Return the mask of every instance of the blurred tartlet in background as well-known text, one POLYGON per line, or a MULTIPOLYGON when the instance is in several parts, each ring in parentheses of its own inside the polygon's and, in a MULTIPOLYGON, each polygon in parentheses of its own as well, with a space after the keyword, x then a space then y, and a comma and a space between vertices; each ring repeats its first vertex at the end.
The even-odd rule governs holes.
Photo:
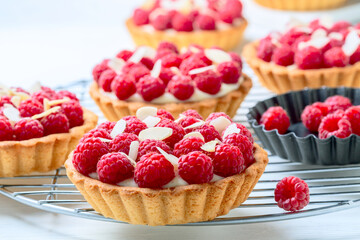
POLYGON ((257 3, 262 6, 264 6, 270 8, 283 10, 302 11, 306 11, 323 10, 335 8, 339 7, 345 4, 347 0, 253 0, 257 3))

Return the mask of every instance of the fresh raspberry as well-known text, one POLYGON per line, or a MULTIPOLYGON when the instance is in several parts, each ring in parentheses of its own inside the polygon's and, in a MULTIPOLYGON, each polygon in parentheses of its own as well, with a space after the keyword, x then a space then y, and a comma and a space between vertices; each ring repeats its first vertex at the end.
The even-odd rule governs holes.
POLYGON ((193 81, 190 77, 181 75, 177 75, 175 76, 174 76, 170 82, 169 82, 167 87, 169 92, 173 94, 176 98, 183 101, 189 99, 193 94, 195 90, 193 81))
POLYGON ((53 98, 56 94, 56 92, 52 89, 48 87, 45 86, 41 86, 41 91, 45 92, 45 93, 49 98, 51 101, 53 98))
POLYGON ((32 99, 28 99, 21 102, 18 108, 21 117, 31 117, 34 115, 42 113, 44 110, 43 106, 39 101, 32 99))
POLYGON ((200 14, 196 19, 196 23, 199 28, 199 29, 204 30, 215 30, 216 28, 216 23, 214 17, 208 15, 200 14))
POLYGON ((225 177, 231 176, 237 174, 241 172, 245 169, 245 161, 241 152, 239 148, 238 147, 227 144, 216 145, 213 161, 214 171, 214 173, 220 176, 225 177))
POLYGON ((138 162, 136 166, 134 175, 134 179, 138 186, 144 188, 160 188, 170 182, 175 176, 174 168, 172 164, 161 154, 154 153, 150 153, 141 157, 140 161, 138 162))
POLYGON ((185 132, 183 128, 178 124, 166 118, 164 118, 155 126, 158 127, 167 127, 173 129, 173 132, 171 136, 163 140, 163 141, 171 147, 174 147, 175 143, 179 142, 183 137, 185 134, 185 132))
POLYGON ((205 67, 208 65, 203 61, 193 56, 190 57, 185 59, 184 59, 180 65, 179 69, 183 75, 188 75, 189 71, 193 70, 194 69, 205 67))
POLYGON ((242 134, 238 133, 228 134, 223 140, 224 145, 225 144, 229 144, 233 146, 235 146, 239 148, 243 156, 245 163, 246 166, 248 166, 252 164, 255 160, 253 152, 253 144, 249 139, 248 137, 242 134))
POLYGON ((206 93, 214 95, 218 93, 220 91, 222 82, 221 83, 221 78, 218 74, 211 70, 210 70, 203 72, 196 75, 194 79, 194 81, 196 84, 197 88, 206 93))
POLYGON ((207 123, 209 124, 211 121, 216 119, 220 117, 223 117, 227 118, 231 123, 232 121, 232 120, 228 115, 223 112, 214 112, 212 113, 207 117, 206 122, 207 123))
POLYGON ((182 58, 178 55, 175 53, 169 53, 161 58, 161 62, 162 66, 166 68, 175 67, 179 67, 182 61, 182 58))
POLYGON ((40 122, 36 120, 29 118, 24 118, 14 124, 14 133, 17 141, 32 139, 33 138, 39 138, 44 136, 44 129, 40 122))
POLYGON ((342 110, 344 111, 348 108, 352 106, 351 100, 348 98, 343 96, 337 95, 335 95, 327 98, 324 103, 325 104, 327 105, 329 109, 329 113, 332 113, 338 110, 342 110))
POLYGON ((151 13, 150 18, 150 23, 154 28, 155 30, 162 31, 167 29, 171 27, 171 16, 167 13, 159 13, 161 14, 152 15, 151 13))
POLYGON ((166 118, 171 120, 173 121, 175 120, 172 114, 169 112, 163 109, 158 109, 157 112, 157 116, 162 118, 166 118))
POLYGON ((178 53, 178 49, 177 48, 175 44, 174 46, 174 44, 170 42, 163 41, 161 42, 160 42, 157 48, 157 50, 158 52, 162 50, 163 49, 171 50, 172 52, 177 53, 178 53))
POLYGON ((156 53, 154 60, 155 62, 160 59, 161 59, 167 55, 170 54, 174 54, 174 51, 170 49, 166 48, 161 48, 163 49, 159 49, 156 53))
POLYGON ((128 50, 123 50, 119 52, 116 56, 116 57, 125 61, 125 62, 129 60, 129 59, 133 54, 133 52, 128 50))
POLYGON ((138 91, 141 95, 145 101, 151 101, 154 99, 159 97, 164 94, 165 90, 165 85, 162 80, 159 79, 161 78, 156 78, 149 75, 147 75, 140 79, 138 83, 137 84, 138 91))
POLYGON ((98 127, 98 128, 90 130, 88 133, 84 134, 85 135, 81 138, 80 142, 82 142, 89 138, 102 138, 112 140, 112 138, 107 130, 98 127))
MULTIPOLYGON (((197 59, 203 61, 208 67, 208 65, 212 65, 212 61, 206 57, 205 52, 204 50, 200 50, 199 52, 193 54, 192 57, 192 58, 197 59)), ((222 50, 221 48, 220 50, 222 50)))
POLYGON ((140 25, 144 25, 149 23, 149 16, 150 12, 146 10, 139 8, 138 8, 134 10, 133 15, 133 20, 135 24, 139 26, 140 25))
POLYGON ((232 13, 234 18, 240 18, 242 15, 242 11, 243 7, 241 1, 237 0, 226 0, 225 3, 225 8, 231 9, 234 12, 232 13))
POLYGON ((41 119, 40 121, 44 128, 44 135, 46 136, 51 134, 62 133, 68 133, 70 128, 69 121, 65 114, 60 112, 55 112, 41 119))
POLYGON ((218 13, 219 15, 219 19, 224 22, 230 24, 232 24, 234 20, 235 11, 233 9, 229 8, 221 8, 218 13))
POLYGON ((336 111, 336 112, 329 114, 323 118, 321 122, 318 130, 319 132, 319 138, 321 139, 325 139, 330 137, 333 136, 340 138, 345 138, 351 135, 352 131, 351 124, 349 120, 345 115, 344 117, 344 111, 340 110, 336 111))
POLYGON ((177 13, 172 19, 171 23, 174 30, 179 31, 189 32, 193 31, 193 25, 192 20, 190 16, 179 13, 177 13))
POLYGON ((280 47, 275 49, 274 52, 272 56, 272 60, 277 64, 283 66, 288 66, 293 64, 294 62, 294 53, 292 49, 289 45, 288 45, 285 44, 280 47))
POLYGON ((107 70, 108 69, 109 69, 108 65, 109 59, 104 59, 101 63, 96 65, 93 69, 92 74, 95 81, 98 82, 99 79, 103 71, 107 70))
POLYGON ((99 179, 102 182, 112 184, 116 184, 126 179, 133 177, 134 171, 134 167, 126 156, 120 153, 114 152, 116 153, 108 153, 102 156, 97 163, 97 171, 99 179))
POLYGON ((200 14, 199 10, 192 10, 192 12, 191 10, 189 14, 188 14, 190 19, 191 19, 192 22, 196 21, 195 20, 200 14))
POLYGON ((197 152, 192 152, 186 155, 181 156, 179 159, 179 174, 187 183, 192 184, 198 184, 207 183, 211 181, 213 177, 213 169, 212 160, 209 156, 199 151, 195 151, 197 152))
POLYGON ((11 87, 10 89, 16 92, 20 93, 24 93, 28 95, 30 95, 30 93, 22 88, 20 87, 11 87))
POLYGON ((335 47, 329 50, 324 53, 324 64, 325 66, 330 68, 333 67, 345 67, 349 62, 349 57, 345 55, 345 54, 341 47, 335 47))
POLYGON ((222 79, 222 82, 229 84, 233 84, 238 82, 240 75, 239 69, 236 64, 235 62, 222 62, 224 63, 220 63, 217 67, 217 71, 222 79))
POLYGON ((111 85, 113 81, 117 74, 111 69, 106 69, 101 75, 99 79, 99 84, 102 89, 106 92, 111 92, 111 85))
POLYGON ((360 62, 360 45, 355 52, 350 56, 350 64, 354 64, 358 62, 360 62))
POLYGON ((308 105, 310 106, 306 106, 301 115, 301 118, 302 122, 307 129, 312 132, 317 132, 320 124, 323 117, 323 115, 320 109, 312 106, 313 105, 308 105))
POLYGON ((294 60, 297 66, 301 69, 318 69, 322 67, 323 65, 323 58, 321 50, 311 46, 307 47, 305 47, 305 48, 296 52, 295 51, 295 55, 294 60))
POLYGON ((353 106, 349 108, 345 111, 345 114, 348 118, 351 124, 352 132, 355 134, 360 136, 360 106, 353 106))
POLYGON ((343 40, 339 40, 331 38, 330 38, 329 42, 322 48, 322 53, 324 53, 333 48, 341 47, 344 43, 344 41, 343 40))
POLYGON ((2 96, 0 99, 0 107, 2 107, 6 104, 8 104, 14 106, 11 100, 11 97, 9 96, 2 96))
POLYGON ((135 134, 131 133, 122 133, 118 135, 109 143, 109 148, 111 152, 122 152, 128 155, 129 153, 130 146, 131 142, 135 141, 139 141, 138 137, 135 134))
POLYGON ((182 113, 182 115, 192 117, 194 117, 198 119, 203 120, 203 118, 197 111, 192 109, 190 109, 186 110, 186 111, 182 113))
POLYGON ((311 21, 308 26, 312 29, 312 33, 313 32, 319 29, 324 29, 327 33, 328 29, 326 27, 322 26, 320 20, 318 19, 314 19, 316 20, 311 21))
POLYGON ((115 94, 119 100, 125 100, 129 98, 131 96, 136 93, 136 85, 134 77, 130 76, 132 75, 127 75, 122 74, 118 75, 114 78, 114 79, 111 86, 112 90, 115 94))
POLYGON ((282 107, 278 106, 279 107, 270 107, 266 112, 262 114, 260 121, 260 124, 263 124, 266 130, 271 131, 269 130, 277 129, 280 135, 281 134, 285 134, 290 125, 290 121, 289 117, 286 112, 282 107))
POLYGON ((218 139, 221 141, 222 139, 220 135, 217 130, 216 130, 214 126, 206 124, 203 124, 203 125, 199 127, 194 129, 193 131, 198 132, 202 134, 205 140, 205 142, 208 142, 213 140, 218 139))
POLYGON ((279 42, 283 44, 281 45, 285 45, 292 46, 298 38, 304 35, 304 33, 300 31, 299 32, 296 28, 292 28, 280 37, 279 42))
POLYGON ((241 73, 243 65, 241 58, 237 53, 233 52, 232 52, 227 53, 231 56, 233 62, 235 62, 238 66, 240 74, 241 73))
MULTIPOLYGON (((185 116, 187 117, 182 118, 178 121, 178 125, 179 124, 184 128, 185 128, 191 125, 200 121, 200 119, 190 116, 185 116)), ((191 133, 191 129, 189 129, 190 131, 191 133)), ((187 133, 189 132, 185 130, 187 133)))
POLYGON ((170 68, 166 68, 162 67, 161 70, 160 75, 159 73, 159 78, 162 80, 165 85, 167 85, 172 78, 176 75, 170 68))
POLYGON ((6 118, 4 117, 0 117, 0 130, 1 128, 0 135, 0 141, 4 141, 13 140, 14 138, 14 130, 12 126, 10 121, 6 118))
POLYGON ((271 41, 271 39, 265 38, 261 40, 257 48, 257 57, 263 60, 263 61, 270 62, 272 58, 273 53, 275 48, 274 44, 271 41))
POLYGON ((112 133, 111 132, 113 129, 116 123, 117 122, 106 121, 102 123, 96 128, 99 129, 103 129, 107 131, 108 133, 112 133))
POLYGON ((60 90, 62 91, 59 91, 55 94, 54 99, 63 99, 67 97, 68 98, 75 101, 79 102, 79 100, 75 94, 69 91, 65 90, 60 90))
POLYGON ((275 190, 274 189, 275 200, 280 208, 282 208, 287 211, 291 211, 293 212, 298 211, 302 209, 308 205, 310 197, 309 190, 307 183, 299 178, 292 176, 288 177, 284 177, 281 181, 277 183, 275 190))
POLYGON ((302 42, 306 42, 310 40, 311 38, 311 36, 309 35, 303 35, 301 36, 295 40, 295 41, 291 46, 294 53, 297 51, 298 51, 298 45, 302 42))
POLYGON ((42 90, 32 93, 31 98, 32 99, 37 101, 41 103, 45 102, 44 101, 44 99, 52 100, 54 95, 50 95, 50 94, 42 90))
POLYGON ((339 32, 343 30, 348 29, 350 26, 351 28, 351 23, 350 23, 346 21, 339 21, 334 24, 333 25, 329 30, 329 32, 339 32))
MULTIPOLYGON (((148 68, 144 65, 142 63, 138 63, 133 65, 129 68, 129 69, 127 74, 133 77, 137 83, 142 77, 143 77, 150 74, 150 72, 148 68)), ((126 72, 124 72, 124 69, 128 63, 126 63, 123 68, 122 70, 126 75, 126 72)))
POLYGON ((140 160, 141 157, 151 152, 160 153, 157 148, 158 147, 170 154, 172 153, 172 151, 170 147, 164 142, 159 140, 155 140, 147 139, 145 140, 140 142, 138 150, 138 153, 137 160, 140 160))
POLYGON ((180 142, 179 142, 175 144, 173 153, 174 153, 175 156, 180 157, 183 155, 185 155, 191 152, 198 151, 202 151, 201 147, 205 142, 201 139, 197 137, 190 137, 182 139, 180 142))
POLYGON ((140 62, 141 63, 148 69, 150 70, 152 69, 154 65, 154 61, 150 58, 146 57, 143 57, 140 62))
POLYGON ((69 124, 70 128, 83 125, 84 121, 83 114, 83 110, 81 106, 78 101, 73 100, 69 100, 71 101, 66 102, 61 105, 62 112, 65 114, 69 121, 69 124))
POLYGON ((329 109, 328 105, 322 102, 314 102, 311 106, 318 108, 322 113, 323 116, 325 116, 329 113, 329 109))
POLYGON ((97 163, 100 158, 105 154, 109 152, 109 150, 108 145, 103 142, 98 138, 88 138, 78 144, 74 151, 72 161, 75 168, 82 174, 87 176, 91 173, 96 172, 97 163))
MULTIPOLYGON (((240 131, 239 133, 247 137, 252 144, 254 143, 254 141, 253 137, 251 133, 245 126, 240 123, 234 123, 232 124, 236 124, 236 126, 240 131)), ((223 133, 227 130, 225 129, 222 134, 223 137, 223 133)))
POLYGON ((140 120, 135 116, 129 116, 122 118, 122 119, 126 121, 126 127, 124 131, 126 133, 132 133, 136 135, 140 135, 138 134, 143 130, 147 128, 146 124, 140 120))

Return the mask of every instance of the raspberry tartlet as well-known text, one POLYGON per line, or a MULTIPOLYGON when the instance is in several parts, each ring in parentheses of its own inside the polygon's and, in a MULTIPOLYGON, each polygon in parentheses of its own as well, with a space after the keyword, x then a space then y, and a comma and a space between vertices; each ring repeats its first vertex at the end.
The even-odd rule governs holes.
POLYGON ((214 46, 218 46, 226 50, 230 50, 237 46, 241 39, 244 31, 247 25, 247 21, 242 17, 242 4, 240 0, 179 0, 175 1, 169 0, 149 0, 142 6, 134 10, 132 17, 127 20, 126 24, 133 39, 137 45, 145 45, 155 47, 162 41, 169 41, 175 43, 179 48, 186 47, 192 44, 197 44, 206 48, 214 46))
POLYGON ((139 47, 134 51, 123 50, 111 59, 106 59, 94 67, 93 72, 94 81, 90 88, 90 94, 109 121, 116 121, 128 115, 134 115, 139 108, 145 106, 152 106, 169 111, 174 117, 178 117, 180 113, 190 109, 196 110, 204 119, 212 112, 222 111, 231 117, 235 115, 238 108, 252 86, 252 80, 242 73, 242 62, 238 54, 232 52, 228 53, 218 48, 212 48, 204 49, 199 46, 193 45, 185 49, 180 53, 174 44, 167 42, 163 42, 155 49, 145 46, 139 47))
POLYGON ((352 87, 360 87, 360 24, 352 25, 345 21, 341 21, 334 23, 330 19, 323 18, 314 20, 308 24, 303 24, 295 21, 289 24, 287 30, 282 33, 272 33, 260 40, 247 44, 244 48, 243 55, 247 62, 254 71, 263 86, 277 93, 283 93, 292 90, 300 90, 307 87, 312 88, 318 88, 322 86, 335 87, 341 86, 352 87))
POLYGON ((214 113, 204 121, 193 111, 187 111, 175 120, 171 114, 158 114, 158 109, 151 107, 143 107, 138 110, 136 116, 125 117, 117 122, 107 122, 102 124, 88 134, 84 136, 65 164, 67 175, 95 210, 107 217, 134 224, 157 225, 169 225, 211 220, 220 215, 225 215, 233 208, 237 207, 246 200, 264 171, 268 161, 267 153, 255 143, 249 131, 241 124, 232 122, 225 113, 214 113))
POLYGON ((75 94, 65 90, 59 91, 55 91, 47 87, 39 87, 30 93, 20 88, 9 88, 2 86, 0 92, 0 177, 10 177, 29 174, 33 172, 45 172, 59 168, 65 161, 68 155, 75 147, 84 133, 95 127, 97 123, 97 116, 93 113, 81 107, 75 94))
POLYGON ((345 4, 347 0, 253 0, 260 5, 270 8, 282 10, 299 11, 306 11, 323 10, 335 8, 339 7, 345 4))

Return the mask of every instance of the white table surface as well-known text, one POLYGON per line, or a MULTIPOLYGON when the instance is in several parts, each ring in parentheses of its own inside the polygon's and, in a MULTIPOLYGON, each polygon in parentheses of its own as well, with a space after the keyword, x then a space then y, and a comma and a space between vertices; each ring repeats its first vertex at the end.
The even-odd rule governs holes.
MULTIPOLYGON (((120 49, 133 47, 132 41, 125 28, 124 23, 125 18, 131 14, 131 9, 142 1, 98 0, 79 0, 75 1, 67 0, 57 1, 35 0, 20 0, 14 1, 0 0, 0 68, 1 72, 0 83, 27 87, 36 81, 52 86, 81 79, 89 79, 92 67, 103 58, 112 56, 120 49)), ((280 239, 360 239, 360 208, 300 219, 276 222, 227 226, 205 227, 146 227, 112 223, 89 220, 41 211, 21 204, 0 195, 0 239, 135 239, 280 239)), ((250 26, 247 30, 245 39, 249 40, 260 37, 268 32, 271 26, 279 29, 287 20, 294 16, 301 19, 307 20, 325 13, 312 13, 274 12, 260 7, 246 0, 246 15, 250 22, 250 26)), ((359 20, 360 6, 357 1, 350 1, 351 5, 342 9, 328 12, 335 19, 347 19, 354 22, 359 20)))

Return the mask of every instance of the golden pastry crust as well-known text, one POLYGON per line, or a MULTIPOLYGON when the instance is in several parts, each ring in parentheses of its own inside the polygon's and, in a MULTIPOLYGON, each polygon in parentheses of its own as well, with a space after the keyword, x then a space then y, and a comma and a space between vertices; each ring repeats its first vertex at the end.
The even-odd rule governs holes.
POLYGON ((98 118, 95 114, 88 110, 84 109, 84 124, 77 127, 71 128, 69 133, 52 134, 44 137, 21 141, 4 141, 0 142, 0 177, 11 177, 29 174, 33 172, 46 172, 57 169, 63 165, 69 154, 76 146, 83 135, 96 126, 98 118))
POLYGON ((257 51, 258 41, 247 44, 243 49, 243 56, 255 73, 263 86, 276 93, 279 94, 291 91, 301 90, 305 88, 319 88, 323 86, 334 87, 345 86, 347 87, 360 88, 360 61, 353 65, 340 68, 328 68, 305 70, 297 69, 293 69, 274 64, 274 63, 265 62, 257 57, 257 51))
POLYGON ((263 6, 275 9, 285 10, 302 11, 321 10, 334 8, 339 7, 345 4, 346 0, 256 0, 254 1, 263 6))
POLYGON ((236 47, 241 40, 247 25, 247 22, 244 18, 239 26, 234 26, 230 28, 222 30, 201 31, 185 32, 179 32, 171 33, 164 31, 160 31, 148 32, 143 30, 142 27, 136 26, 131 18, 126 21, 126 25, 136 45, 145 45, 150 46, 156 49, 160 42, 164 41, 173 42, 180 50, 182 47, 186 47, 192 44, 197 44, 206 48, 217 46, 227 51, 232 49, 236 47))
POLYGON ((137 109, 146 106, 152 106, 169 111, 175 118, 178 118, 179 114, 189 109, 194 109, 205 119, 211 112, 224 112, 231 117, 234 117, 241 103, 249 92, 252 86, 252 81, 247 75, 243 74, 244 80, 240 85, 238 89, 233 91, 222 97, 207 99, 196 102, 177 103, 157 104, 153 104, 145 102, 131 102, 114 99, 100 92, 99 88, 96 82, 93 82, 89 91, 91 97, 99 107, 107 119, 111 121, 117 121, 123 117, 136 114, 137 109))
POLYGON ((246 200, 263 173, 268 162, 267 152, 255 144, 256 149, 255 154, 255 163, 250 166, 242 173, 211 183, 189 185, 157 190, 147 188, 131 187, 123 187, 107 184, 80 174, 74 167, 72 163, 72 153, 65 164, 67 174, 69 178, 95 210, 107 217, 133 224, 152 225, 169 225, 212 220, 218 216, 227 214, 232 209, 237 207, 246 200))

